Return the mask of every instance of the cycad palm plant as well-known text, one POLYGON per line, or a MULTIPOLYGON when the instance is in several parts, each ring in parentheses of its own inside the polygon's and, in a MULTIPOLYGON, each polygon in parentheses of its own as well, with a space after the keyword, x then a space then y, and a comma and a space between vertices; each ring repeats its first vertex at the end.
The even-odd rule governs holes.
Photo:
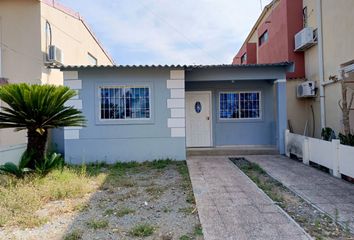
POLYGON ((50 85, 30 85, 23 83, 19 84, 11 84, 0 87, 0 99, 7 104, 1 107, 0 118, 0 128, 14 128, 16 131, 27 130, 28 143, 27 144, 27 153, 32 155, 28 167, 34 168, 36 161, 43 161, 45 154, 45 149, 48 136, 48 129, 67 126, 84 126, 85 120, 80 111, 72 107, 64 106, 65 102, 77 94, 72 90, 67 87, 50 85))

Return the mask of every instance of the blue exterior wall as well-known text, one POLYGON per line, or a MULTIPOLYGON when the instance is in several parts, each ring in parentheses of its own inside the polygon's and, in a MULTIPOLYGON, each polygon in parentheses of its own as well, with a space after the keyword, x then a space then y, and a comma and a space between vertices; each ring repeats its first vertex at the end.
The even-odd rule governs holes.
POLYGON ((213 142, 214 146, 237 145, 276 145, 276 128, 274 103, 275 99, 274 92, 273 81, 256 80, 256 81, 241 80, 232 82, 230 81, 187 81, 191 79, 187 75, 186 91, 212 91, 212 126, 213 142), (243 119, 237 120, 219 120, 219 92, 228 91, 250 91, 252 90, 261 92, 262 119, 252 120, 243 119))
POLYGON ((167 107, 167 100, 170 96, 170 92, 167 88, 167 81, 170 77, 170 69, 79 69, 79 79, 82 80, 82 90, 79 91, 79 97, 82 99, 83 113, 87 120, 87 126, 80 130, 80 139, 65 140, 65 158, 67 162, 74 163, 104 161, 108 163, 112 163, 118 161, 142 161, 169 158, 179 160, 186 160, 186 155, 185 138, 181 137, 171 138, 171 131, 167 125, 168 119, 170 116, 170 111, 167 107), (144 122, 134 121, 128 121, 121 124, 116 123, 108 124, 102 124, 98 119, 98 86, 107 84, 127 85, 144 84, 151 86, 151 111, 152 119, 144 122))

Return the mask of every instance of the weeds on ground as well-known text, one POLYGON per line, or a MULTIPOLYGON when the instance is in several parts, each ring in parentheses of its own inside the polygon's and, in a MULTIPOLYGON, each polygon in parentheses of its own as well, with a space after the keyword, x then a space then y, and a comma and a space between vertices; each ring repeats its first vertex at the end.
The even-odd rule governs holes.
POLYGON ((153 234, 155 230, 154 226, 151 225, 146 223, 142 223, 144 224, 139 224, 133 227, 130 231, 130 235, 137 237, 145 237, 149 236, 153 234))
POLYGON ((280 183, 271 177, 257 164, 250 162, 243 158, 231 158, 231 161, 236 165, 260 188, 274 201, 282 208, 312 236, 317 239, 354 239, 352 235, 339 225, 337 223, 339 216, 338 210, 336 208, 335 213, 334 220, 324 214, 318 212, 314 207, 307 203, 301 198, 292 192, 280 183))
POLYGON ((2 176, 4 181, 0 181, 0 219, 1 226, 6 226, 35 227, 41 225, 47 221, 47 219, 39 217, 34 213, 44 205, 50 201, 61 200, 68 198, 75 198, 82 197, 86 194, 95 190, 97 185, 103 182, 106 176, 105 174, 101 174, 94 177, 89 177, 90 173, 85 170, 84 171, 79 167, 66 167, 62 170, 55 170, 43 177, 36 175, 30 175, 26 176, 22 179, 17 179, 10 176, 2 176))
POLYGON ((135 210, 133 209, 128 208, 124 207, 125 208, 118 209, 118 210, 115 215, 119 217, 122 217, 126 215, 135 213, 135 210))
POLYGON ((96 219, 92 219, 88 221, 87 220, 86 224, 88 227, 94 229, 94 230, 101 229, 108 227, 108 221, 106 220, 101 219, 97 220, 96 219))
POLYGON ((81 240, 83 236, 83 232, 80 230, 78 230, 76 229, 64 236, 64 240, 81 240))

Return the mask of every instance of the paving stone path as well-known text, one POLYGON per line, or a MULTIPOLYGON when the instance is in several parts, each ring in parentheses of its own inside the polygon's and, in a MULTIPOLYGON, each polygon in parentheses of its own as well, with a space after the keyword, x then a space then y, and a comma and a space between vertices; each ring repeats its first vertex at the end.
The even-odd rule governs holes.
POLYGON ((331 216, 341 222, 344 226, 348 226, 354 234, 354 185, 346 182, 340 179, 335 178, 328 174, 283 156, 275 155, 276 156, 266 155, 263 156, 257 155, 255 156, 244 156, 248 160, 259 164, 265 171, 284 185, 294 191, 300 196, 331 216))
POLYGON ((254 239, 280 239, 284 240, 311 239, 298 224, 293 221, 286 213, 277 206, 240 170, 226 157, 190 157, 187 161, 200 219, 202 225, 205 240, 241 240, 245 239, 249 240, 254 239))

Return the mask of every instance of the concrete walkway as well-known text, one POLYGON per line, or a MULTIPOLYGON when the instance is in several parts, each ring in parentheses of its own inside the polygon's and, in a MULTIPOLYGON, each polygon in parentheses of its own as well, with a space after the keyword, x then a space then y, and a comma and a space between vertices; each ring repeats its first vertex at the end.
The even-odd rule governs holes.
POLYGON ((280 239, 284 240, 311 239, 297 223, 296 223, 267 197, 255 184, 226 157, 212 157, 190 157, 187 161, 200 219, 202 225, 205 240, 262 239, 280 239))
POLYGON ((248 160, 259 164, 265 171, 284 185, 295 192, 303 198, 311 203, 321 210, 332 216, 332 218, 339 220, 344 226, 349 226, 350 230, 354 233, 354 185, 333 177, 330 175, 319 170, 282 156, 265 156, 244 156, 248 160))

